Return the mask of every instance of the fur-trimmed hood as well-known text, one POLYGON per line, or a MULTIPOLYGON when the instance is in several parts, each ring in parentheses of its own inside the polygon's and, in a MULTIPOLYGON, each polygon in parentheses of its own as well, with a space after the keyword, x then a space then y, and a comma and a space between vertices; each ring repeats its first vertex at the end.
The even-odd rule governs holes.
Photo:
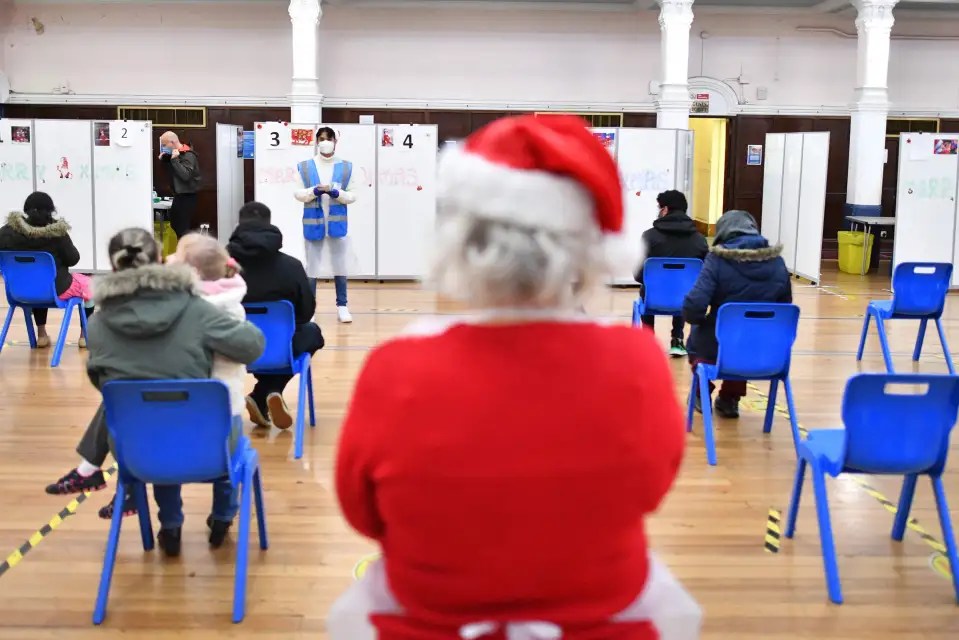
POLYGON ((726 246, 714 246, 709 250, 718 257, 729 260, 733 262, 764 262, 780 256, 783 250, 783 245, 767 246, 750 248, 748 247, 726 246))
POLYGON ((15 211, 9 213, 6 221, 6 225, 18 233, 29 238, 55 238, 67 236, 71 228, 68 222, 62 219, 56 219, 50 224, 39 226, 35 226, 31 224, 27 216, 21 212, 15 211))
POLYGON ((197 281, 194 271, 185 265, 149 265, 100 276, 94 280, 94 298, 99 309, 94 318, 107 325, 116 333, 137 338, 151 338, 170 331, 197 295, 197 281))

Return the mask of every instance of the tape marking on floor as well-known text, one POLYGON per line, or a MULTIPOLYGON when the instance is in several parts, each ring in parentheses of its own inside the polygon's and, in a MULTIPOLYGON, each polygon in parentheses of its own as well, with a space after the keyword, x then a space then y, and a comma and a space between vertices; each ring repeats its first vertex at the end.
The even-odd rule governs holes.
MULTIPOLYGON (((884 494, 857 476, 849 474, 849 478, 888 511, 894 515, 897 510, 897 504, 888 499, 884 494)), ((930 547, 938 553, 946 553, 945 545, 932 535, 914 518, 910 518, 906 527, 915 533, 930 547)), ((748 387, 768 403, 768 396, 754 384, 748 382, 748 387)), ((777 403, 775 410, 777 414, 789 420, 790 416, 786 408, 777 403)), ((801 424, 797 424, 800 435, 804 438, 808 436, 808 431, 801 424)))
MULTIPOLYGON (((0 565, 0 577, 19 564, 29 552, 41 543, 43 539, 55 530, 69 517, 75 514, 80 505, 88 498, 92 491, 86 491, 75 498, 56 514, 45 524, 36 531, 19 547, 11 552, 0 565)), ((116 471, 116 464, 109 469, 104 471, 104 481, 108 480, 116 471)))
POLYGON ((765 538, 764 547, 766 552, 773 553, 778 553, 781 543, 781 520, 782 516, 781 511, 771 507, 768 514, 765 538))

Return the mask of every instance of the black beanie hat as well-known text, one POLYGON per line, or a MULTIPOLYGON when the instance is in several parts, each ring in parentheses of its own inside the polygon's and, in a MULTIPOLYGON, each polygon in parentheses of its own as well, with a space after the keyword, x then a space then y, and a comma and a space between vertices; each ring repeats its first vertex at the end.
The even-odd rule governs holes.
POLYGON ((29 212, 35 210, 43 212, 51 212, 55 211, 55 206, 51 197, 47 194, 43 192, 34 192, 27 197, 24 203, 24 212, 29 212))

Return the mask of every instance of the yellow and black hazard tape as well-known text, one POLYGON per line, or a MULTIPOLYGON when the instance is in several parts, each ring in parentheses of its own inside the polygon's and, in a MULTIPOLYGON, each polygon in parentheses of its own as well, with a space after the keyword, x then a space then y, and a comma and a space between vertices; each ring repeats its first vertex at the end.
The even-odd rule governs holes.
MULTIPOLYGON (((30 551, 36 547, 47 536, 56 529, 69 517, 75 514, 80 505, 87 499, 92 492, 86 491, 75 498, 56 514, 50 520, 34 533, 21 545, 9 554, 0 565, 0 577, 8 571, 18 565, 30 551)), ((104 480, 108 480, 116 471, 117 467, 114 465, 109 469, 103 472, 104 480)))
MULTIPOLYGON (((898 505, 890 500, 881 492, 859 477, 851 474, 848 478, 862 489, 888 511, 893 514, 897 513, 898 505)), ((907 528, 915 533, 929 546, 938 553, 946 553, 946 546, 934 536, 927 532, 915 518, 910 518, 907 522, 907 528)), ((755 385, 749 382, 748 387, 768 404, 768 396, 755 385)), ((790 419, 790 415, 787 409, 778 403, 774 409, 777 415, 790 419)), ((808 430, 798 423, 798 430, 802 438, 808 437, 808 430)))
POLYGON ((781 522, 782 516, 781 511, 771 507, 768 514, 765 538, 764 547, 766 552, 773 553, 778 553, 781 545, 781 522))

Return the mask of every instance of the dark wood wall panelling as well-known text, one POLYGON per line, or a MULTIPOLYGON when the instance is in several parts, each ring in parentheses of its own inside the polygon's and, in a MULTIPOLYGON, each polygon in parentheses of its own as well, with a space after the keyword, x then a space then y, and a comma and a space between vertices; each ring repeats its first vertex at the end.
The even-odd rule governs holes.
MULTIPOLYGON (((830 132, 830 148, 824 228, 826 255, 834 255, 836 234, 841 228, 847 188, 850 119, 842 117, 743 115, 729 119, 725 209, 742 209, 752 212, 760 221, 762 212, 763 166, 746 166, 747 145, 764 145, 766 133, 825 131, 830 132)), ((196 226, 205 223, 216 229, 216 200, 215 123, 237 124, 251 130, 256 121, 289 121, 289 108, 269 107, 256 108, 208 106, 207 127, 200 129, 174 129, 182 139, 195 146, 200 157, 204 181, 201 188, 196 226)), ((441 141, 461 139, 497 118, 523 113, 514 111, 397 110, 380 109, 326 108, 323 117, 327 122, 358 122, 360 115, 372 115, 378 124, 437 124, 441 141)), ((5 116, 11 118, 25 118, 109 120, 116 117, 116 106, 48 105, 6 105, 5 116)), ((885 171, 883 195, 883 215, 894 216, 898 160, 898 139, 886 139, 889 156, 885 171)), ((623 124, 628 127, 656 127, 656 115, 652 113, 625 113, 623 124)), ((156 188, 161 195, 169 195, 170 187, 164 168, 157 161, 154 168, 156 188)), ((254 179, 252 161, 245 164, 245 198, 252 201, 254 179)), ((959 132, 959 119, 941 120, 942 132, 959 132)), ((154 137, 155 154, 159 154, 158 131, 154 137)))

